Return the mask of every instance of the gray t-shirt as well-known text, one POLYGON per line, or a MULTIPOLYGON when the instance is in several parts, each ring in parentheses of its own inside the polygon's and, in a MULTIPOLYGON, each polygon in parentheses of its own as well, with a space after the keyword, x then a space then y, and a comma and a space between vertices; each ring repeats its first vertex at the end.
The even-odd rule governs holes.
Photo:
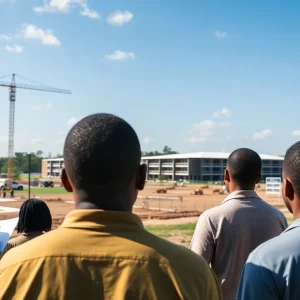
POLYGON ((199 218, 190 247, 192 251, 204 257, 211 266, 217 276, 222 292, 224 300, 229 300, 236 299, 236 297, 243 268, 250 253, 258 246, 268 240, 281 234, 287 228, 287 221, 283 214, 277 209, 259 198, 255 191, 251 190, 240 190, 232 193, 219 205, 204 212, 199 218))

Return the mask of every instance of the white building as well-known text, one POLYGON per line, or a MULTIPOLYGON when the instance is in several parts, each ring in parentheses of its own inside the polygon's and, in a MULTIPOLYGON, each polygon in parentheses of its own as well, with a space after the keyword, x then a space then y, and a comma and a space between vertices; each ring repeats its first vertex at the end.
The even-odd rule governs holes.
MULTIPOLYGON (((148 165, 147 180, 154 180, 163 175, 168 180, 180 180, 208 182, 223 181, 224 174, 224 170, 226 167, 228 157, 231 153, 213 152, 195 152, 197 153, 175 154, 158 156, 142 157, 142 162, 148 165)), ((261 154, 260 155, 262 162, 262 181, 265 181, 265 177, 281 177, 283 157, 261 154)), ((45 159, 42 163, 42 178, 59 178, 60 172, 64 165, 62 157, 57 159, 45 159)))
MULTIPOLYGON (((230 154, 231 153, 213 152, 196 152, 198 153, 176 154, 157 156, 143 157, 141 162, 147 164, 148 168, 147 175, 147 180, 153 180, 162 175, 169 180, 180 180, 208 182, 223 181, 224 175, 224 169, 226 168, 227 160, 230 154)), ((260 155, 262 162, 262 181, 265 181, 265 177, 281 177, 283 157, 261 154, 260 155)))

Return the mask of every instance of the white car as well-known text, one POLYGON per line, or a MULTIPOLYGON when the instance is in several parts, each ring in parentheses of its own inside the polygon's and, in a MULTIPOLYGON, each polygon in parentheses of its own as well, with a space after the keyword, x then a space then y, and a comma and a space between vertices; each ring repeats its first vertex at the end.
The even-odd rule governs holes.
MULTIPOLYGON (((20 184, 15 181, 12 181, 12 186, 13 190, 22 190, 24 189, 23 185, 20 184)), ((0 190, 1 190, 6 186, 7 186, 9 179, 0 179, 0 190)))

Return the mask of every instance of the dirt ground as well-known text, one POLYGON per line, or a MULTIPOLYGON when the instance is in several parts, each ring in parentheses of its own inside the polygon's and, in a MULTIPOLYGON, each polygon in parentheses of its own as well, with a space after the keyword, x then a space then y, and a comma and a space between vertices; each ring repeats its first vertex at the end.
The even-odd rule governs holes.
MULTIPOLYGON (((182 197, 182 201, 177 199, 173 200, 163 200, 138 198, 135 205, 140 208, 134 208, 134 213, 138 214, 147 225, 164 224, 181 224, 185 222, 196 222, 198 216, 204 211, 221 203, 227 195, 213 194, 213 190, 222 187, 213 186, 207 189, 204 189, 204 195, 198 196, 191 195, 194 189, 201 187, 199 186, 178 187, 174 190, 168 190, 167 194, 156 194, 152 191, 161 186, 155 186, 152 184, 147 184, 144 190, 139 193, 139 197, 152 196, 175 197, 182 197), (148 207, 152 210, 146 210, 142 208, 144 201, 147 201, 148 207)), ((44 199, 49 207, 53 218, 53 228, 57 228, 63 220, 66 214, 74 208, 72 194, 55 194, 51 195, 35 195, 36 198, 44 199)), ((0 220, 16 217, 19 214, 16 212, 12 213, 3 211, 1 207, 7 207, 20 208, 24 200, 16 198, 16 202, 1 202, 0 205, 0 220)), ((267 196, 263 185, 262 187, 256 190, 259 196, 280 209, 285 209, 282 199, 276 196, 267 196)))

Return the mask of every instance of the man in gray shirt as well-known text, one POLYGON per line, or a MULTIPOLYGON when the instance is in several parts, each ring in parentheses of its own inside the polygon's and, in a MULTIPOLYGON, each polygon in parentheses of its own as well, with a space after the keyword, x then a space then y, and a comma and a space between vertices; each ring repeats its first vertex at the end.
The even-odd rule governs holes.
POLYGON ((238 299, 245 300, 255 300, 259 299, 268 300, 276 300, 283 299, 296 300, 300 299, 300 287, 299 283, 300 273, 300 141, 287 150, 283 165, 283 185, 282 192, 284 201, 288 209, 293 215, 295 220, 281 235, 266 242, 253 251, 249 257, 243 272, 238 295, 238 299))
POLYGON ((204 212, 199 218, 191 244, 191 250, 204 257, 211 266, 215 273, 220 284, 224 300, 236 299, 240 279, 244 265, 250 253, 258 246, 268 240, 280 234, 288 226, 284 216, 280 211, 259 198, 254 190, 256 183, 260 181, 262 164, 261 159, 257 153, 249 149, 242 148, 235 151, 229 156, 227 167, 225 171, 225 184, 229 194, 227 198, 219 205, 204 212))

